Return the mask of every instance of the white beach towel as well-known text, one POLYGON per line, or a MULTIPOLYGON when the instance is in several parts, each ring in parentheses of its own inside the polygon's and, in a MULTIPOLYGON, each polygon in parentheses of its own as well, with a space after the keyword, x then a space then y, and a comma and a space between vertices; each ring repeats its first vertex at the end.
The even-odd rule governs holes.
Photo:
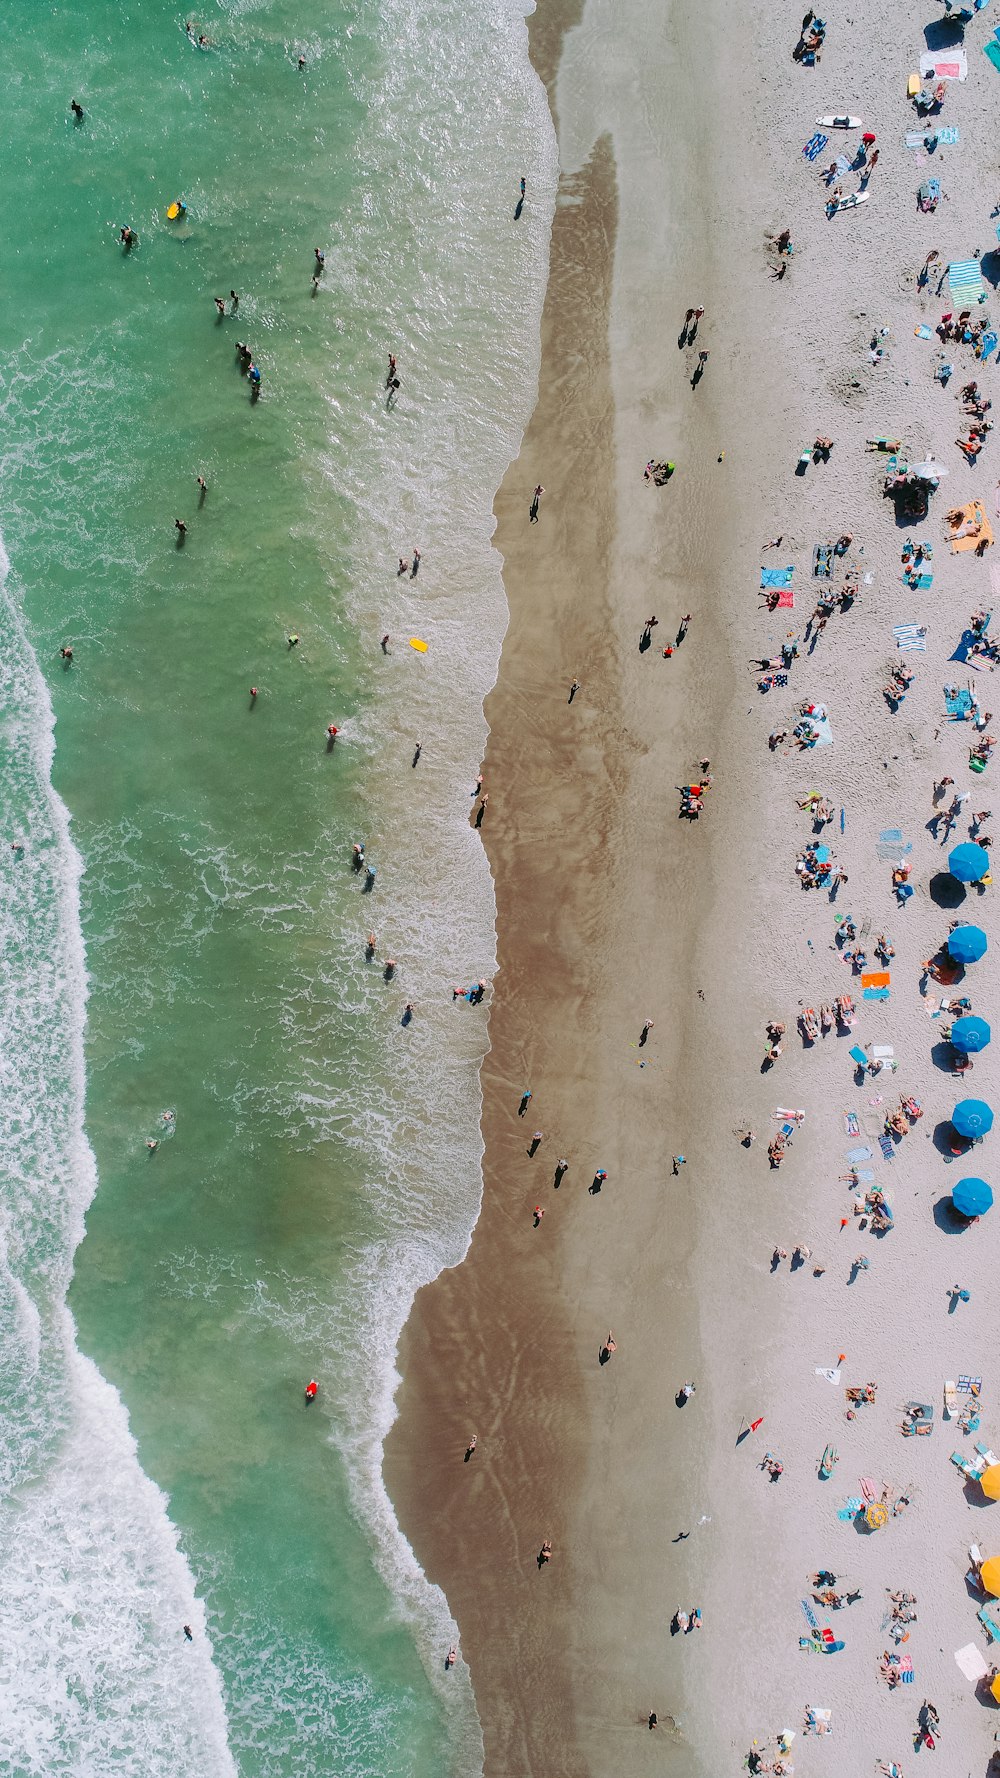
POLYGON ((976 1644, 971 1643, 954 1652, 954 1656, 956 1663, 964 1676, 970 1683, 975 1684, 988 1672, 988 1666, 976 1644))
POLYGON ((933 77, 938 80, 955 79, 963 82, 967 77, 967 53, 962 47, 936 53, 928 52, 921 55, 919 66, 922 79, 933 77))

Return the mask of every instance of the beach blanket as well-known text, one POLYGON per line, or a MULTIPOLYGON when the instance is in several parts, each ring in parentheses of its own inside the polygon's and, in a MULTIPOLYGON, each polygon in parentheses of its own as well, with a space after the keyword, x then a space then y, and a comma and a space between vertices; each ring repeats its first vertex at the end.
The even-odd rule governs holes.
POLYGON ((815 160, 830 139, 824 134, 816 132, 803 147, 802 152, 803 156, 811 162, 815 160))
POLYGON ((762 588, 769 587, 776 587, 781 588, 790 586, 793 576, 793 566, 789 565, 785 568, 779 569, 762 567, 760 571, 761 577, 760 583, 762 588))
POLYGON ((971 692, 966 688, 962 688, 950 695, 946 692, 944 701, 947 714, 954 720, 966 720, 969 712, 972 707, 972 699, 971 692))
POLYGON ((910 623, 894 626, 893 633, 898 649, 922 652, 926 651, 926 627, 910 623))
POLYGON ((954 1652, 955 1661, 963 1675, 970 1683, 975 1684, 988 1673, 988 1666, 976 1644, 971 1643, 954 1652))
POLYGON ((978 670, 992 670, 992 663, 988 657, 973 655, 971 651, 978 639, 970 628, 965 630, 950 659, 967 665, 978 670))
POLYGON ((952 553, 971 551, 983 546, 990 547, 994 540, 994 534, 983 505, 977 498, 954 510, 962 515, 957 524, 951 524, 949 534, 952 553))
POLYGON ((962 306, 987 300, 981 276, 979 260, 971 259, 963 262, 950 262, 948 269, 948 279, 950 292, 957 305, 962 306))
POLYGON ((780 589, 776 609, 789 609, 794 608, 794 592, 789 588, 780 589))
POLYGON ((877 855, 882 862, 894 862, 907 856, 913 849, 912 842, 904 841, 902 830, 896 828, 881 831, 876 846, 877 855))
POLYGON ((923 79, 930 77, 940 80, 958 79, 963 82, 967 77, 967 56, 964 48, 953 48, 939 53, 927 52, 921 55, 919 65, 920 74, 923 79))

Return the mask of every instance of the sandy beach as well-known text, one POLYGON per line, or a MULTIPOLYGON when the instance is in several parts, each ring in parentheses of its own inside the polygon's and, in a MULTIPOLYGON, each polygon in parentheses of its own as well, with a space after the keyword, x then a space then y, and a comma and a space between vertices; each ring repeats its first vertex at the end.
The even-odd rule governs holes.
POLYGON ((987 317, 997 315, 989 128, 999 91, 981 16, 965 30, 968 80, 946 79, 941 117, 958 141, 907 148, 917 123, 906 85, 926 47, 920 8, 829 9, 819 65, 793 61, 801 15, 744 22, 717 8, 634 19, 594 0, 566 19, 543 5, 531 24, 533 59, 550 78, 563 170, 554 224, 538 407, 495 507, 511 620, 488 717, 486 845, 497 888, 499 955, 484 1076, 484 1203, 467 1260, 421 1294, 401 1345, 400 1417, 387 1445, 386 1476, 418 1558, 456 1612, 494 1778, 672 1771, 717 1774, 775 1760, 777 1731, 796 1732, 786 1772, 869 1772, 894 1761, 909 1778, 921 1704, 936 1707, 948 1771, 986 1770, 997 1711, 953 1657, 969 1644, 992 1659, 966 1575, 969 1543, 1000 1553, 1000 1519, 949 1459, 998 1438, 988 1365, 991 1220, 961 1228, 948 1203, 958 1177, 991 1174, 990 1142, 957 1156, 948 1119, 957 1099, 996 1095, 991 1048, 960 1078, 939 1001, 954 993, 990 1022, 996 996, 990 955, 947 988, 923 973, 957 919, 977 922, 993 944, 992 891, 946 882, 948 853, 991 802, 994 765, 972 774, 968 751, 983 732, 947 713, 945 686, 970 686, 988 710, 992 673, 951 659, 973 611, 990 609, 992 552, 950 551, 945 514, 978 495, 995 520, 995 443, 970 465, 954 442, 968 427, 958 390, 976 377, 988 399, 995 369, 932 330, 957 305, 917 275, 932 248, 945 266, 983 251, 987 317), (931 455, 949 470, 919 524, 898 523, 871 438, 898 438, 910 463, 931 455), (837 150, 856 157, 862 131, 836 132, 812 163, 801 153, 825 114, 859 116, 879 147, 865 206, 827 218, 829 188, 858 191, 864 167, 821 179, 837 150), (983 1376, 982 1424, 967 1435, 942 1415, 944 1380, 983 1376), (804 1043, 798 1015, 847 993, 857 1021, 804 1043), (805 888, 795 867, 818 836, 847 881, 805 888), (825 705, 833 744, 800 750, 792 734, 806 701, 825 705), (760 570, 790 568, 794 604, 766 610, 760 570), (710 758, 700 819, 678 820, 679 792, 710 758), (856 1601, 831 1610, 814 1600, 810 1576, 827 1569, 856 1601), (817 630, 816 600, 854 571, 858 591, 817 630), (884 1193, 894 1221, 883 1237, 854 1209, 869 1189, 884 1193), (968 790, 950 835, 931 819, 933 785, 947 776, 942 806, 968 790), (894 1068, 860 1077, 848 1051, 891 1046, 894 1068), (915 1594, 917 1619, 893 1641, 889 1594, 915 1594), (813 575, 814 548, 851 535, 828 580, 813 575), (934 1406, 931 1436, 902 1433, 907 1401, 934 1406), (903 1096, 920 1106, 883 1152, 884 1121, 903 1096), (912 1661, 912 1679, 891 1687, 878 1669, 884 1650, 912 1661), (872 1531, 849 1504, 871 1491, 889 1515, 872 1531), (822 1659, 801 1602, 845 1646, 822 1659), (910 585, 901 555, 907 537, 933 546, 910 585), (775 1066, 762 1070, 768 1020, 787 1026, 775 1066), (917 187, 935 177, 944 189, 936 214, 917 209, 917 187), (760 665, 794 640, 798 651, 781 682, 760 665), (834 815, 819 837, 804 803, 815 790, 834 815), (705 305, 695 345, 676 343, 689 306, 705 305), (863 999, 862 973, 889 974, 889 998, 863 999), (663 488, 642 479, 648 458, 678 465, 663 488), (804 1735, 806 1708, 831 1711, 829 1735, 804 1735), (883 693, 896 667, 915 674, 902 702, 883 693), (698 1633, 670 1633, 676 1610, 701 1610, 698 1633), (903 858, 914 894, 898 902, 890 874, 903 858), (777 1169, 766 1151, 786 1120, 792 1137, 777 1169), (844 1391, 873 1381, 877 1400, 854 1410, 844 1391), (785 261, 764 238, 787 227, 795 252, 785 261), (818 436, 833 440, 828 460, 797 461, 818 436), (817 1475, 827 1445, 840 1454, 830 1479, 817 1475), (537 525, 527 515, 534 485, 544 485, 537 525))

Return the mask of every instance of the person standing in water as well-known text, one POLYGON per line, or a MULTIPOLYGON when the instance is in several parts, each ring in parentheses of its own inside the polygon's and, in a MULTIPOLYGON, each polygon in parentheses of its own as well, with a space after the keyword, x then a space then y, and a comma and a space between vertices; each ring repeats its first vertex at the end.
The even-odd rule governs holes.
POLYGON ((200 491, 199 496, 199 505, 203 505, 208 493, 207 482, 200 473, 195 479, 200 491))
POLYGON ((84 119, 84 109, 75 98, 71 101, 70 108, 76 124, 82 123, 84 119))
POLYGON ((420 549, 413 547, 412 564, 410 571, 410 578, 415 579, 419 571, 421 556, 420 549))
POLYGON ((177 535, 176 541, 178 548, 182 546, 185 540, 187 532, 187 525, 181 518, 175 518, 174 524, 177 535))

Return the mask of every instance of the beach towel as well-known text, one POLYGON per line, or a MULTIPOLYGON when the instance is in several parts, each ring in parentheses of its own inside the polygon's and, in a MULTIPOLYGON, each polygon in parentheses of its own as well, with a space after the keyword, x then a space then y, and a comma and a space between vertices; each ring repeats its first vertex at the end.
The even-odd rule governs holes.
POLYGON ((793 566, 789 565, 785 568, 779 569, 762 567, 760 571, 761 575, 761 587, 786 587, 790 585, 793 577, 793 566))
POLYGON ((948 278, 950 293, 956 304, 961 307, 976 302, 986 301, 986 293, 982 281, 979 261, 975 259, 962 262, 950 262, 948 269, 948 278))
MULTIPOLYGON (((883 1156, 887 1161, 891 1161, 894 1157, 894 1148, 891 1138, 887 1135, 883 1135, 879 1137, 879 1146, 883 1156)), ((888 1207, 884 1205, 884 1210, 888 1215, 888 1207)))
POLYGON ((844 1121, 845 1133, 849 1135, 858 1135, 860 1128, 856 1112, 845 1108, 843 1115, 844 1121))
POLYGON ((931 328, 922 322, 914 330, 914 336, 924 340, 929 340, 933 338, 933 333, 931 328))
POLYGON ((874 1170, 865 1168, 856 1168, 857 1177, 859 1182, 873 1182, 875 1178, 874 1170))
POLYGON ((862 991, 862 998, 867 1001, 888 1001, 890 997, 890 990, 887 986, 878 988, 864 988, 862 991))
POLYGON ((992 64, 996 69, 1000 70, 1000 43, 994 40, 989 40, 983 46, 984 52, 992 64))
POLYGON ((907 584, 914 589, 927 589, 933 584, 933 572, 912 572, 904 577, 907 584))
POLYGON ((867 1502, 872 1502, 875 1498, 875 1483, 873 1478, 867 1477, 859 1477, 859 1484, 861 1488, 863 1499, 867 1502))
POLYGON ((966 688, 962 688, 950 696, 946 695, 944 700, 946 712, 953 720, 965 721, 972 707, 972 699, 970 691, 966 688))
POLYGON ((974 1377, 963 1374, 957 1380, 957 1391, 964 1393, 981 1393, 982 1376, 974 1377))
POLYGON ((783 588, 779 593, 776 609, 787 609, 794 608, 794 592, 789 588, 783 588))
POLYGON ((955 1661, 963 1675, 970 1683, 975 1684, 988 1673, 988 1666, 977 1646, 971 1643, 954 1652, 955 1661))
POLYGON ((976 550, 985 542, 985 547, 989 547, 994 541, 993 530, 980 500, 974 499, 964 506, 953 510, 962 514, 957 525, 952 524, 949 533, 952 553, 976 550))
POLYGON ((889 971, 862 972, 861 979, 862 988, 876 988, 889 987, 891 978, 889 971))
POLYGON ((820 746, 832 744, 833 738, 829 718, 825 717, 818 720, 814 718, 810 719, 816 732, 816 738, 815 745, 820 746))
POLYGON ((837 1511, 838 1520, 845 1522, 851 1522, 857 1515, 861 1506, 860 1498, 852 1497, 837 1511))
POLYGON ((802 155, 811 162, 815 160, 818 155, 827 144, 829 137, 817 131, 802 148, 802 155))
POLYGON ((813 551, 813 577, 831 578, 833 566, 833 546, 816 544, 813 551))
POLYGON ((926 627, 910 623, 894 626, 893 633, 898 649, 922 652, 926 651, 926 627))
POLYGON ((936 130, 937 144, 952 146, 958 145, 961 136, 958 125, 939 125, 936 130))
POLYGON ((973 655, 971 651, 976 642, 982 638, 977 638, 970 629, 965 630, 950 659, 961 663, 978 670, 992 670, 992 663, 988 657, 973 655))
POLYGON ((979 359, 981 363, 986 363, 998 345, 998 334, 992 330, 987 330, 982 337, 979 359))
POLYGON ((905 133, 905 144, 907 148, 914 149, 923 147, 926 139, 930 132, 926 131, 910 131, 905 133))
POLYGON ((845 1158, 852 1167, 856 1167, 860 1163, 873 1159, 873 1151, 868 1146, 859 1146, 845 1152, 845 1158))
POLYGON ((938 80, 958 79, 963 82, 967 76, 967 58, 966 51, 960 47, 937 53, 927 52, 921 55, 919 65, 920 75, 925 79, 931 76, 938 80))
POLYGON ((902 1684, 913 1683, 914 1677, 912 1658, 908 1656, 904 1656, 900 1660, 899 1665, 901 1676, 902 1684))

